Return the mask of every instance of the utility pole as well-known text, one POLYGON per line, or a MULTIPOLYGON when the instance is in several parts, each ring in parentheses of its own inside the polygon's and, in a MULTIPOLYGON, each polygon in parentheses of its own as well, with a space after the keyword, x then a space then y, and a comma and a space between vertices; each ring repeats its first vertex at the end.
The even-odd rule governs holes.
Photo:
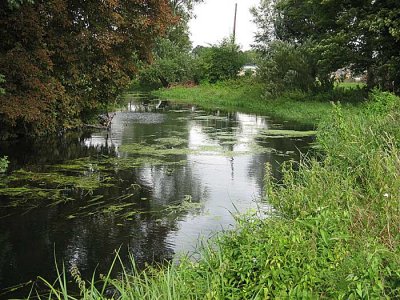
POLYGON ((233 44, 235 44, 236 34, 236 28, 237 12, 237 3, 235 3, 235 10, 234 19, 233 34, 232 40, 233 44))

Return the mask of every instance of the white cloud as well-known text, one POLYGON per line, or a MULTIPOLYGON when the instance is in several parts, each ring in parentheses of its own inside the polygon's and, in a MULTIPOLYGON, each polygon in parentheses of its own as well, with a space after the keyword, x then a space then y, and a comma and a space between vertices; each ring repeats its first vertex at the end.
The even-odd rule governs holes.
POLYGON ((194 47, 198 45, 216 44, 226 37, 228 37, 232 34, 233 30, 235 3, 238 3, 236 38, 237 43, 241 45, 243 50, 248 50, 253 42, 256 29, 255 25, 252 21, 252 16, 248 9, 259 4, 259 0, 205 0, 205 2, 196 6, 194 12, 197 17, 189 22, 191 34, 191 38, 194 47))

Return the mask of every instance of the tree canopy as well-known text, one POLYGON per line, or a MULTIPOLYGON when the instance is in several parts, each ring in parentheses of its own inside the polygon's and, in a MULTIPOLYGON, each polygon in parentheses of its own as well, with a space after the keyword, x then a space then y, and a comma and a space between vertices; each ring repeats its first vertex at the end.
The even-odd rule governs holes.
POLYGON ((5 78, 1 86, 6 92, 0 96, 0 118, 1 128, 11 128, 20 133, 40 133, 53 132, 62 128, 75 126, 85 113, 113 102, 130 81, 137 68, 138 61, 150 60, 151 52, 156 38, 164 34, 170 25, 178 21, 171 11, 171 4, 166 0, 124 0, 86 1, 68 0, 34 1, 9 0, 0 3, 0 72, 5 78))
POLYGON ((356 72, 368 72, 368 87, 379 86, 384 89, 400 92, 400 2, 395 0, 374 1, 366 0, 349 1, 345 0, 311 0, 307 1, 291 0, 262 0, 257 8, 252 11, 260 31, 257 36, 258 45, 266 51, 269 45, 277 40, 290 43, 296 47, 306 47, 308 52, 315 57, 318 78, 327 77, 332 72, 340 68, 347 67, 356 72))

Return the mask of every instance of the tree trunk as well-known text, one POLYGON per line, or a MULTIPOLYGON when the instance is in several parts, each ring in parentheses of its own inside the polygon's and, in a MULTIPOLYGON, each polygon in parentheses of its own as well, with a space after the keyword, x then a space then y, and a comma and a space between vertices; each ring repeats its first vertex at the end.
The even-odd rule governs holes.
POLYGON ((167 88, 169 86, 169 82, 162 76, 158 76, 164 88, 167 88))
POLYGON ((374 72, 372 67, 368 67, 367 72, 367 86, 370 91, 375 85, 375 79, 374 72))

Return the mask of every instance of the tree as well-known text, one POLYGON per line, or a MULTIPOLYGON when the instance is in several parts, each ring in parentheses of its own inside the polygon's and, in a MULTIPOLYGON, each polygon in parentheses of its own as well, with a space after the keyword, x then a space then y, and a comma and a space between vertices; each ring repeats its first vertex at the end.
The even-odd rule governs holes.
POLYGON ((186 16, 190 18, 192 15, 194 5, 199 4, 197 3, 201 3, 205 0, 170 0, 170 4, 175 15, 186 16))
POLYGON ((224 39, 220 44, 209 47, 200 47, 193 53, 196 57, 198 70, 197 72, 198 80, 206 80, 212 83, 219 81, 235 78, 246 61, 246 57, 238 45, 232 43, 232 39, 224 39))
POLYGON ((179 23, 175 24, 168 29, 165 37, 159 37, 156 41, 155 46, 152 52, 151 64, 143 64, 139 73, 139 80, 142 86, 156 88, 160 86, 167 87, 172 83, 177 83, 193 80, 193 59, 190 53, 192 44, 189 39, 189 29, 185 20, 180 19, 179 23))
POLYGON ((140 60, 148 60, 156 38, 164 33, 171 23, 175 22, 170 5, 166 0, 148 0, 80 1, 76 0, 26 1, 10 0, 10 3, 18 3, 19 8, 11 7, 8 2, 1 2, 0 7, 0 74, 4 74, 6 95, 0 96, 0 120, 2 129, 7 128, 20 133, 40 133, 53 132, 65 127, 76 126, 80 119, 95 109, 105 107, 114 102, 116 98, 127 85, 137 69, 137 61, 132 59, 133 54, 140 60))
POLYGON ((190 53, 192 46, 189 36, 189 31, 188 22, 193 16, 193 9, 194 5, 203 2, 203 0, 170 0, 170 5, 177 21, 168 28, 166 36, 158 38, 153 49, 150 64, 144 64, 141 66, 138 78, 141 85, 148 88, 157 88, 161 86, 167 87, 172 83, 177 83, 193 80, 193 59, 190 53))
POLYGON ((385 89, 393 89, 400 93, 400 74, 399 70, 400 44, 399 34, 400 30, 400 3, 394 0, 376 1, 359 0, 355 1, 341 0, 337 1, 331 0, 322 1, 318 0, 302 1, 292 0, 263 0, 257 8, 253 10, 255 21, 260 29, 257 39, 262 48, 267 49, 270 42, 275 39, 289 42, 295 45, 309 44, 309 51, 317 58, 318 76, 326 78, 329 73, 343 67, 348 67, 357 72, 368 71, 368 87, 379 86, 385 89))
POLYGON ((266 90, 269 95, 277 95, 284 91, 293 90, 310 91, 314 90, 319 86, 315 79, 317 73, 315 68, 316 66, 316 62, 306 47, 295 45, 290 43, 277 40, 278 41, 271 42, 268 50, 261 61, 258 72, 258 74, 264 81, 266 85, 266 90))

